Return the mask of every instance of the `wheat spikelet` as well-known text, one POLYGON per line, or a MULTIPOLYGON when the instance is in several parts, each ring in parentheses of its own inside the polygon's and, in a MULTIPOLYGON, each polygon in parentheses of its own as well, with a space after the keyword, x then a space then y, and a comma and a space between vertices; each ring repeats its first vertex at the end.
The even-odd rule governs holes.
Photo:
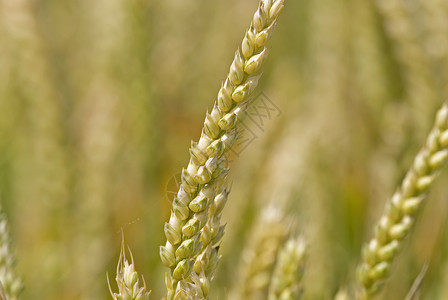
POLYGON ((121 250, 116 273, 116 281, 119 289, 118 293, 113 293, 109 284, 109 289, 113 299, 116 300, 149 300, 149 294, 151 293, 146 291, 146 284, 142 276, 143 286, 141 286, 139 280, 139 276, 135 268, 134 261, 131 250, 128 249, 131 259, 130 263, 127 259, 124 247, 124 238, 123 236, 121 250))
POLYGON ((270 289, 268 300, 289 300, 298 299, 300 295, 300 282, 303 276, 305 265, 305 258, 307 246, 304 237, 299 237, 297 238, 290 238, 278 253, 277 263, 276 264, 271 281, 270 289))
POLYGON ((0 283, 2 287, 2 291, 5 297, 4 300, 15 300, 19 299, 19 296, 23 287, 21 280, 14 272, 13 270, 15 263, 15 259, 13 255, 11 250, 9 232, 6 218, 0 207, 0 283))
POLYGON ((173 209, 169 222, 165 224, 166 245, 160 247, 160 254, 162 261, 171 271, 166 280, 169 300, 185 295, 180 288, 193 284, 199 279, 201 286, 203 297, 207 297, 209 284, 219 259, 216 245, 222 236, 224 228, 219 223, 218 212, 210 209, 210 203, 224 193, 226 198, 228 193, 223 186, 223 182, 228 173, 226 153, 231 149, 237 138, 237 122, 243 115, 250 95, 257 85, 260 77, 259 71, 267 55, 265 44, 271 35, 283 6, 283 0, 262 0, 254 16, 253 21, 242 42, 241 50, 237 50, 228 76, 219 92, 217 100, 211 113, 207 113, 200 141, 192 143, 190 150, 190 161, 187 168, 182 171, 180 190, 173 201, 173 209), (188 281, 179 284, 183 280, 188 281))
POLYGON ((437 113, 435 124, 428 137, 426 143, 415 158, 401 185, 387 204, 384 212, 375 228, 374 236, 364 248, 362 263, 358 266, 357 275, 361 288, 358 295, 358 299, 367 299, 380 289, 381 285, 387 277, 392 263, 401 247, 402 241, 409 233, 412 228, 416 214, 421 208, 423 202, 426 198, 428 190, 436 178, 441 167, 448 156, 448 106, 446 102, 437 113))

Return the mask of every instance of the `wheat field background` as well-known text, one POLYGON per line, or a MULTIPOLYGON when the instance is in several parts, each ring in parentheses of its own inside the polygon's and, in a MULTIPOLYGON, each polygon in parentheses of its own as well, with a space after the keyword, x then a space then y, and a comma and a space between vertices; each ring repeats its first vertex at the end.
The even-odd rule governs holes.
MULTIPOLYGON (((177 190, 180 171, 188 162, 190 141, 199 139, 205 110, 210 110, 238 46, 257 6, 257 1, 217 0, 94 0, 0 0, 0 202, 9 222, 14 252, 17 259, 16 271, 24 281, 23 299, 69 300, 74 299, 110 299, 106 276, 114 277, 120 249, 121 231, 132 250, 138 272, 144 276, 152 299, 160 299, 165 293, 164 273, 168 271, 159 260, 159 246, 164 244, 163 226, 169 217, 173 193, 177 190)), ((436 111, 448 96, 448 2, 441 0, 288 0, 269 46, 270 52, 251 109, 253 118, 246 122, 247 134, 238 146, 231 167, 232 190, 221 220, 228 225, 220 249, 223 257, 212 285, 210 299, 228 299, 237 282, 242 263, 242 254, 266 208, 283 211, 289 231, 305 236, 309 246, 301 299, 333 299, 340 288, 353 285, 362 246, 370 237, 386 201, 393 194, 429 131, 436 111)), ((387 283, 376 299, 404 299, 425 264, 429 266, 415 299, 448 299, 448 177, 445 169, 431 191, 410 238, 406 239, 387 283)))

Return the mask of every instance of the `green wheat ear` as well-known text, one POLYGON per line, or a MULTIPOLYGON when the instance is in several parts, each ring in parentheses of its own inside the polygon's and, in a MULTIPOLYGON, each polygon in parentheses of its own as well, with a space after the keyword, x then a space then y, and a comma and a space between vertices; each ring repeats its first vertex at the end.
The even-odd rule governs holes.
POLYGON ((164 265, 170 268, 170 272, 166 275, 167 299, 185 299, 189 297, 208 298, 210 283, 219 260, 218 245, 224 233, 224 226, 220 225, 220 215, 227 198, 228 190, 224 183, 229 172, 227 154, 234 144, 238 136, 238 122, 244 116, 249 97, 256 87, 261 74, 260 70, 267 56, 266 42, 270 37, 277 22, 277 19, 284 7, 284 0, 262 0, 254 15, 252 23, 243 40, 241 49, 237 50, 228 75, 221 88, 211 113, 207 112, 200 140, 191 144, 189 165, 182 172, 180 189, 173 201, 173 206, 170 219, 165 225, 166 245, 160 247, 160 256, 164 265))
POLYGON ((368 299, 379 290, 390 272, 391 265, 402 246, 402 242, 412 229, 416 214, 421 208, 430 187, 439 174, 439 171, 448 157, 448 106, 446 102, 437 114, 434 126, 429 135, 425 144, 415 158, 413 163, 401 185, 386 205, 384 212, 375 228, 374 236, 364 248, 361 263, 358 267, 357 276, 360 286, 360 290, 358 294, 358 299, 368 299))

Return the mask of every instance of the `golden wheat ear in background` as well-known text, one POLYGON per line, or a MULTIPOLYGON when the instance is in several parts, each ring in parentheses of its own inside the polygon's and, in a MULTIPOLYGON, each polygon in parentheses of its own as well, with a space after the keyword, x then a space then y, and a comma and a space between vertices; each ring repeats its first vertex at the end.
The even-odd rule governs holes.
POLYGON ((248 239, 241 255, 241 262, 237 264, 237 269, 238 275, 235 279, 234 285, 229 295, 229 299, 244 299, 259 300, 267 298, 274 268, 276 263, 278 251, 288 235, 288 223, 284 220, 285 216, 283 211, 273 206, 267 206, 261 213, 248 239))
POLYGON ((305 239, 302 237, 294 237, 288 239, 284 245, 279 250, 276 265, 273 273, 269 290, 269 300, 299 299, 301 292, 300 288, 301 280, 304 274, 306 255, 307 247, 305 239))

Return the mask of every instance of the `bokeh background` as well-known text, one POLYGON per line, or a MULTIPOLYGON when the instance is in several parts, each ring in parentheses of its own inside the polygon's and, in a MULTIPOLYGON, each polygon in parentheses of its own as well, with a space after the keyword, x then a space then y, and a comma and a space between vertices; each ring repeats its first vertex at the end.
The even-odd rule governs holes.
MULTIPOLYGON (((170 191, 176 190, 175 177, 188 162, 190 140, 199 138, 205 111, 211 108, 237 48, 257 6, 257 0, 72 0, 0 0, 0 200, 9 220, 17 261, 17 272, 25 279, 24 299, 109 299, 106 273, 114 279, 121 241, 121 229, 134 255, 137 269, 145 278, 153 299, 160 299, 164 292, 164 269, 158 257, 159 245, 164 244, 163 225, 170 213, 170 191)), ((282 111, 271 118, 266 117, 254 140, 238 154, 232 165, 232 189, 223 219, 227 226, 221 249, 223 257, 215 279, 211 299, 226 299, 235 283, 241 262, 241 254, 263 208, 273 206, 284 211, 293 234, 302 233, 310 244, 302 299, 332 299, 340 287, 352 284, 362 245, 372 234, 372 226, 403 176, 431 126, 435 111, 448 96, 448 3, 444 0, 289 0, 270 43, 270 54, 256 95, 262 93, 282 111)), ((426 262, 430 264, 420 292, 422 299, 448 299, 448 234, 447 229, 448 179, 445 174, 437 182, 412 234, 393 269, 393 276, 377 299, 403 299, 426 262)))

